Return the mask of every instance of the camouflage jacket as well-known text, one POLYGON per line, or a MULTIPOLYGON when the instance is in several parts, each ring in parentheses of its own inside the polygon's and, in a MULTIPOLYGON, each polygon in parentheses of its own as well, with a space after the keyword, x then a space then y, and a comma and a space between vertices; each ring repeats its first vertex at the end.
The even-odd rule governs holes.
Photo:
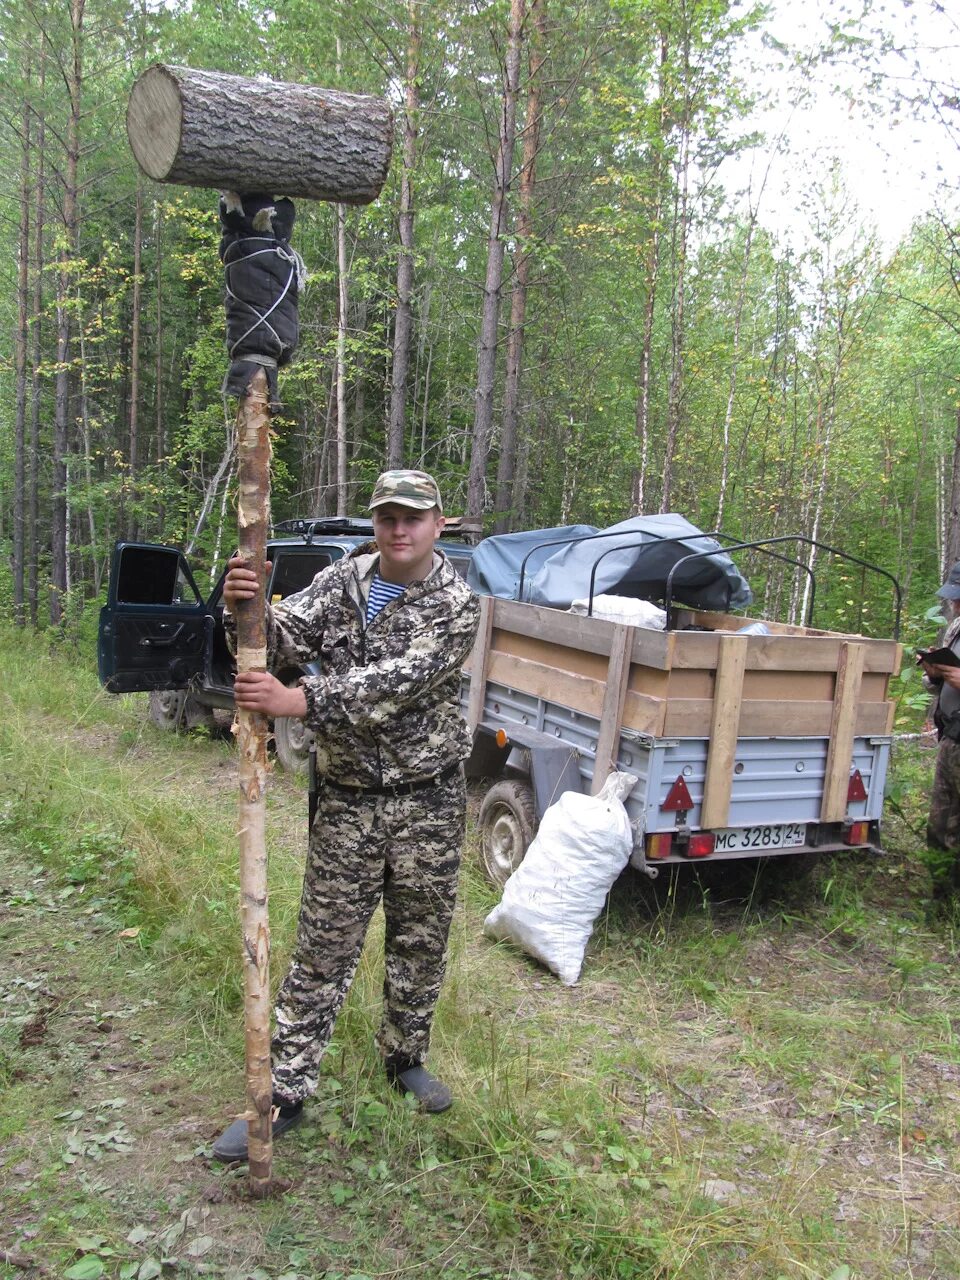
POLYGON ((472 742, 460 709, 461 668, 472 647, 479 621, 479 602, 441 552, 435 552, 431 573, 388 604, 366 625, 366 600, 379 557, 373 544, 366 544, 320 572, 309 587, 268 609, 267 641, 272 669, 306 664, 309 673, 301 682, 307 701, 306 725, 316 734, 319 774, 352 786, 381 786, 434 775, 465 759, 472 742))
MULTIPOLYGON (((933 717, 939 738, 945 735, 957 742, 960 731, 960 692, 942 681, 924 676, 923 683, 928 690, 937 695, 937 702, 934 708, 933 717)), ((957 653, 960 640, 960 615, 950 621, 940 642, 940 646, 953 649, 957 653)))

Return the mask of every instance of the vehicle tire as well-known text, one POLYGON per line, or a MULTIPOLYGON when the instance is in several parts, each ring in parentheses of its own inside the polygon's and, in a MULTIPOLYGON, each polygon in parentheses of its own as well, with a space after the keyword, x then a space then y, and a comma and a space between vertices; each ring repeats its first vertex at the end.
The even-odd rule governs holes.
POLYGON ((149 693, 149 717, 152 723, 163 729, 180 732, 186 732, 194 728, 214 728, 215 722, 212 710, 204 706, 186 691, 179 690, 154 690, 149 693))
POLYGON ((478 823, 481 839, 481 855, 487 875, 494 884, 502 887, 521 863, 536 832, 537 823, 533 793, 528 783, 510 780, 501 780, 492 786, 482 800, 478 816, 478 823))
POLYGON ((185 691, 163 690, 152 690, 149 695, 149 717, 152 723, 161 728, 171 731, 179 730, 182 726, 184 706, 186 695, 185 691))
POLYGON ((278 717, 273 722, 274 745, 277 758, 284 770, 293 774, 306 772, 308 765, 309 751, 314 739, 313 733, 300 717, 278 717))

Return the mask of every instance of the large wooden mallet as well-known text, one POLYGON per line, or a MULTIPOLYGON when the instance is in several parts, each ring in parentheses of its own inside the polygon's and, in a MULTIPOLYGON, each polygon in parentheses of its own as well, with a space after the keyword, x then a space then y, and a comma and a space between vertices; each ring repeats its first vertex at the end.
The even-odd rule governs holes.
MULTIPOLYGON (((157 64, 141 74, 130 92, 126 128, 133 153, 145 174, 156 181, 235 192, 241 195, 296 196, 359 205, 376 200, 385 181, 392 153, 393 125, 391 109, 382 99, 305 86, 157 64)), ((265 815, 267 721, 262 715, 238 712, 240 881, 245 995, 247 1120, 250 1190, 256 1197, 268 1194, 272 1172, 272 1095, 270 1057, 269 931, 265 815)), ((265 670, 264 571, 269 521, 270 408, 265 377, 260 370, 239 402, 237 421, 239 480, 239 551, 260 575, 259 596, 237 609, 238 670, 265 670)))

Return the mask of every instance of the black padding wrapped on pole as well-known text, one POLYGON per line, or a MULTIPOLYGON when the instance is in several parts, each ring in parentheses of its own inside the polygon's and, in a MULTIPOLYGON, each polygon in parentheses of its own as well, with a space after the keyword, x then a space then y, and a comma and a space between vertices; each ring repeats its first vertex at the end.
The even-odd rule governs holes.
POLYGON ((224 385, 225 394, 243 396, 255 372, 262 367, 267 375, 270 408, 278 409, 277 369, 289 363, 298 342, 298 296, 306 278, 302 260, 289 244, 295 218, 294 202, 286 198, 274 199, 268 195, 225 192, 220 196, 219 209, 222 231, 219 252, 224 265, 227 350, 231 361, 224 385))
POLYGON ((156 181, 249 193, 260 192, 361 205, 377 199, 386 177, 392 152, 393 120, 391 109, 384 99, 297 84, 156 64, 142 73, 131 89, 127 112, 127 131, 133 153, 144 173, 156 181))

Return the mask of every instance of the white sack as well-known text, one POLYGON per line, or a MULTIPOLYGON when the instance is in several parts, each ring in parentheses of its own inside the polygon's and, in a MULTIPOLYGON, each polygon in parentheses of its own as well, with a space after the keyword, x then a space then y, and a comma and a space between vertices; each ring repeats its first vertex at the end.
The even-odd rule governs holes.
MULTIPOLYGON (((649 629, 664 630, 666 625, 666 614, 664 610, 647 600, 610 594, 600 594, 593 597, 593 616, 606 620, 649 629)), ((589 604, 588 599, 574 599, 570 605, 569 612, 580 615, 587 615, 589 604)))
POLYGON ((599 794, 591 797, 568 790, 546 810, 536 835, 518 869, 508 878, 501 901, 484 921, 484 933, 495 940, 510 940, 551 969, 566 986, 578 982, 587 942, 613 882, 625 867, 632 852, 633 835, 623 801, 637 782, 631 774, 611 772, 599 794))

